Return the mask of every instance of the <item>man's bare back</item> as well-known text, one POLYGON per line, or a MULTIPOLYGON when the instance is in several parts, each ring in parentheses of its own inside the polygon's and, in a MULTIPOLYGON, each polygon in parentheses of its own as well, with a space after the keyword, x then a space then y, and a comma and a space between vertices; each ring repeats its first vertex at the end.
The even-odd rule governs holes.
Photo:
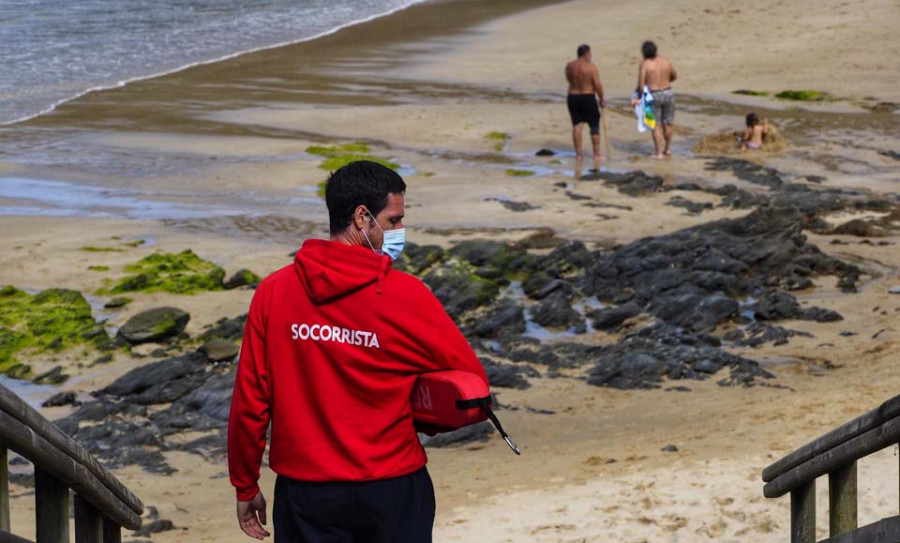
POLYGON ((646 58, 641 62, 639 74, 638 89, 642 89, 644 85, 648 86, 651 91, 657 91, 671 87, 672 82, 676 80, 677 74, 670 61, 665 57, 658 55, 653 58, 646 58))
POLYGON ((569 82, 568 94, 591 94, 596 93, 602 102, 602 90, 599 79, 599 73, 597 67, 587 59, 582 58, 578 58, 567 63, 565 71, 567 81, 569 82))

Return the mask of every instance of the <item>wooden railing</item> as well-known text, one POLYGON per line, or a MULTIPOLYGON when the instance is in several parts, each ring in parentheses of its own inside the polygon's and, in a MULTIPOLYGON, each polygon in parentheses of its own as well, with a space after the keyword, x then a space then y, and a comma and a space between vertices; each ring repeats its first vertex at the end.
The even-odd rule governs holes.
POLYGON ((841 426, 800 448, 769 466, 763 471, 764 495, 768 498, 775 498, 791 492, 791 543, 814 543, 816 523, 815 485, 817 478, 827 474, 829 478, 829 517, 830 537, 820 543, 900 543, 900 516, 892 516, 863 527, 858 527, 857 504, 857 460, 900 442, 900 396, 896 396, 875 409, 841 426))
POLYGON ((36 543, 69 543, 70 489, 74 495, 75 543, 121 543, 121 527, 134 530, 140 528, 143 505, 139 499, 90 455, 84 448, 6 388, 0 385, 0 543, 32 543, 11 533, 9 506, 8 448, 34 463, 36 535, 36 543))

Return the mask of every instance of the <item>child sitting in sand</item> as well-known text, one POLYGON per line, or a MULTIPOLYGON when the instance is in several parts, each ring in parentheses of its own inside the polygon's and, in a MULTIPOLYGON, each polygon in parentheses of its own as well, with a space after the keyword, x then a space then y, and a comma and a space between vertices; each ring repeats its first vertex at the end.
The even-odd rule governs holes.
POLYGON ((761 124, 759 118, 756 113, 751 112, 746 117, 746 122, 747 128, 743 135, 738 140, 741 145, 741 150, 752 149, 760 149, 763 143, 765 136, 769 133, 768 120, 764 118, 761 124))

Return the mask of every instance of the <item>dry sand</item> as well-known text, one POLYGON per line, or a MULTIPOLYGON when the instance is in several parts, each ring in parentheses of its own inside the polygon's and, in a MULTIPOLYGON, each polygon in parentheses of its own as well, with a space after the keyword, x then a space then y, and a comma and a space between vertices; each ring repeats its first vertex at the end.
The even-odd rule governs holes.
MULTIPOLYGON (((373 90, 373 102, 237 104, 191 112, 168 132, 130 129, 90 132, 90 144, 187 159, 256 157, 155 175, 152 179, 110 174, 93 176, 91 181, 115 188, 158 187, 177 196, 187 177, 192 191, 232 205, 248 194, 264 194, 270 210, 293 210, 293 218, 213 219, 169 223, 121 219, 0 218, 1 283, 33 288, 63 286, 90 292, 146 253, 190 249, 232 271, 246 266, 263 275, 281 267, 303 237, 321 235, 326 216, 320 204, 291 205, 292 198, 308 196, 325 174, 303 150, 311 143, 365 140, 376 154, 410 166, 407 219, 411 241, 447 243, 473 236, 515 240, 543 227, 596 246, 608 246, 746 212, 717 209, 695 216, 665 204, 677 191, 632 199, 598 183, 577 181, 572 155, 538 159, 532 153, 542 147, 566 151, 570 148, 568 119, 561 104, 562 66, 580 42, 592 43, 609 94, 614 170, 644 169, 674 182, 732 183, 759 191, 724 172, 708 172, 689 150, 706 135, 739 129, 749 107, 782 114, 792 151, 763 161, 793 176, 823 175, 827 186, 896 191, 898 164, 876 150, 900 150, 893 114, 864 114, 856 105, 864 96, 896 101, 900 66, 893 24, 900 8, 891 0, 768 2, 750 7, 722 0, 621 2, 577 0, 513 15, 439 39, 432 35, 372 51, 394 80, 373 90), (649 136, 637 134, 627 104, 642 38, 655 38, 681 71, 676 158, 661 162, 649 160, 649 136), (800 87, 827 91, 846 100, 798 109, 769 99, 729 95, 738 87, 774 91, 800 87), (380 94, 437 87, 452 84, 456 98, 379 104, 380 94), (111 236, 152 239, 154 244, 117 253, 85 253, 79 247, 109 243, 111 236), (491 198, 513 199, 539 207, 522 213, 511 212, 491 198), (500 154, 486 135, 493 130, 511 134, 500 154), (586 208, 566 192, 618 207, 586 208), (507 168, 534 168, 535 177, 510 178, 507 168), (85 271, 96 264, 111 266, 107 275, 85 271), (407 62, 397 61, 398 50, 408 53, 407 62), (486 93, 509 88, 517 93, 486 93)), ((500 440, 428 453, 439 505, 434 540, 494 542, 782 541, 788 539, 789 499, 763 499, 760 471, 780 456, 896 394, 900 298, 885 293, 899 282, 900 254, 894 245, 830 244, 832 237, 809 235, 822 250, 849 259, 869 272, 858 295, 840 294, 832 277, 817 281, 817 288, 799 295, 802 302, 840 311, 846 321, 834 323, 787 322, 783 326, 815 334, 741 353, 767 362, 783 387, 723 388, 712 382, 678 382, 692 391, 620 391, 593 387, 573 378, 537 379, 528 391, 499 390, 502 403, 520 408, 500 414, 525 453, 515 459, 500 440), (554 415, 535 414, 524 408, 552 410, 554 415), (679 452, 660 451, 672 443, 679 452)), ((181 529, 152 536, 157 542, 244 541, 233 517, 234 503, 223 463, 173 451, 165 456, 180 472, 174 477, 151 476, 134 467, 115 471, 125 484, 181 529)), ((894 450, 885 450, 860 464, 861 523, 896 514, 898 465, 894 450)), ((132 308, 109 317, 116 325, 138 310, 168 303, 190 309, 192 335, 220 317, 244 313, 251 290, 184 297, 140 295, 132 308)), ((86 368, 64 388, 93 391, 143 361, 120 355, 102 370, 86 368)), ((13 528, 24 537, 33 537, 33 493, 14 486, 13 528)), ((330 79, 352 75, 352 68, 325 66, 318 72, 325 93, 330 79)), ((819 483, 819 536, 826 537, 827 483, 819 483)), ((718 203, 718 197, 694 192, 679 194, 691 200, 718 203)), ((261 486, 271 499, 274 476, 265 469, 261 486)), ((20 172, 20 166, 0 165, 0 173, 20 172)), ((46 410, 52 419, 66 410, 46 410)), ((40 359, 39 368, 58 362, 40 359)))

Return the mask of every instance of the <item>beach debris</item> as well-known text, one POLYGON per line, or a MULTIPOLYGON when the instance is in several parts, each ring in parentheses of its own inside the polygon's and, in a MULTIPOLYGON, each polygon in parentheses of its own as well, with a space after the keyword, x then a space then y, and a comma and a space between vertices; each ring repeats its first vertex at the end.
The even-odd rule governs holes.
POLYGON ((230 290, 241 287, 248 286, 255 288, 261 280, 260 277, 248 269, 243 268, 233 274, 223 285, 226 290, 230 290))
POLYGON ((147 256, 136 263, 125 267, 125 271, 132 274, 123 278, 108 289, 102 289, 98 294, 134 292, 166 292, 176 294, 193 294, 203 291, 222 290, 225 273, 221 267, 196 255, 191 249, 178 253, 155 253, 147 256))
POLYGON ((217 338, 204 343, 198 350, 205 355, 209 361, 213 362, 230 361, 234 360, 240 352, 239 347, 231 341, 225 339, 217 338))
POLYGON ((89 303, 80 292, 67 289, 48 289, 35 294, 30 294, 11 286, 0 289, 0 372, 14 378, 24 379, 30 377, 31 369, 29 365, 19 362, 16 357, 19 353, 35 354, 60 352, 79 345, 89 345, 99 349, 112 349, 112 343, 104 328, 93 319, 89 303))
POLYGON ((143 343, 160 341, 181 334, 191 317, 188 313, 180 309, 172 307, 160 307, 138 313, 130 318, 118 331, 118 335, 130 344, 135 345, 143 343))

